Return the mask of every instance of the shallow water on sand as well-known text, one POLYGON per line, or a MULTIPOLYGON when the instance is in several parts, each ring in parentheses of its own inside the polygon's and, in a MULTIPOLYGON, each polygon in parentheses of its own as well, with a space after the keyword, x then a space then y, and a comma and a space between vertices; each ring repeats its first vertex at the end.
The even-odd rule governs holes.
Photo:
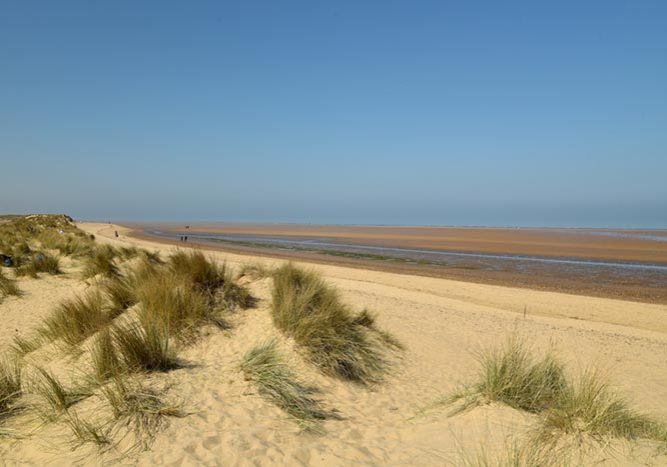
MULTIPOLYGON (((157 230, 147 230, 148 235, 178 240, 181 235, 188 235, 189 242, 194 241, 199 244, 221 245, 225 243, 261 249, 312 252, 334 256, 381 261, 398 262, 447 268, 510 272, 529 275, 538 274, 544 275, 563 276, 610 285, 615 283, 636 284, 653 288, 667 287, 667 265, 635 262, 609 261, 564 257, 547 257, 524 255, 498 254, 396 247, 348 243, 339 239, 323 237, 281 237, 266 235, 237 235, 214 233, 184 232, 168 232, 157 230)), ((633 235, 613 232, 586 232, 591 234, 633 235)), ((667 238, 656 235, 658 242, 667 238)))

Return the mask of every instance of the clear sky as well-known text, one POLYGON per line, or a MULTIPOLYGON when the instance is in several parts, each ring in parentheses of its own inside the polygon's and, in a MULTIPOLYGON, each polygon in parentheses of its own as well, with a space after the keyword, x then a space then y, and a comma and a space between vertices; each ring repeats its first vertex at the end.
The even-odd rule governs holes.
POLYGON ((342 223, 667 227, 667 0, 506 1, 210 1, 0 1, 0 212, 65 212, 79 218, 126 220, 205 220, 342 223))

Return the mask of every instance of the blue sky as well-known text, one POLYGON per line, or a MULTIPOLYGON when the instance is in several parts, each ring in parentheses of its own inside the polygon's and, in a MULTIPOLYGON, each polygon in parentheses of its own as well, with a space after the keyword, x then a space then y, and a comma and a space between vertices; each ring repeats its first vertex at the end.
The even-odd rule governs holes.
POLYGON ((207 220, 342 223, 667 227, 667 2, 638 0, 489 2, 411 1, 264 2, 72 1, 44 2, 0 0, 0 212, 65 212, 80 218, 126 220, 207 220))

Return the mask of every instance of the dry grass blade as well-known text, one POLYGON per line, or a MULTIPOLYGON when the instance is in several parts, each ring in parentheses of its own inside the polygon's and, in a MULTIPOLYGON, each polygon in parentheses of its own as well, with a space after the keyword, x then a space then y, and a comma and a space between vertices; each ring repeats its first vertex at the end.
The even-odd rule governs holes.
POLYGON ((53 420, 59 415, 67 411, 68 408, 80 401, 92 395, 91 391, 85 388, 81 388, 67 389, 53 374, 42 368, 37 368, 40 378, 35 384, 35 390, 42 398, 45 403, 45 409, 42 413, 46 419, 53 420))
POLYGON ((73 449, 85 443, 91 443, 101 447, 111 444, 111 440, 101 427, 99 427, 88 421, 80 419, 76 413, 72 412, 68 412, 66 422, 75 438, 77 441, 73 445, 73 449))
POLYGON ((298 381, 295 374, 283 360, 277 352, 275 342, 270 342, 254 348, 245 355, 241 364, 241 368, 246 378, 256 384, 260 393, 269 399, 286 412, 302 423, 307 423, 327 418, 329 414, 321 408, 318 402, 311 397, 313 390, 307 387, 298 381))

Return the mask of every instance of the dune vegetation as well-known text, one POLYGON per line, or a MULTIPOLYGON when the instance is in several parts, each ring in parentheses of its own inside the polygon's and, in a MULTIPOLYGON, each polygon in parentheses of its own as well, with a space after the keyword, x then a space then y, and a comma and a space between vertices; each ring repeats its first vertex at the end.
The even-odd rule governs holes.
POLYGON ((287 263, 273 272, 272 309, 273 321, 278 328, 294 339, 303 351, 307 359, 325 373, 355 382, 367 384, 380 381, 390 365, 386 353, 387 347, 396 346, 396 340, 384 332, 376 330, 374 317, 365 310, 356 314, 347 305, 342 302, 336 290, 324 282, 322 278, 314 272, 301 269, 287 263))
POLYGON ((611 438, 630 440, 644 439, 657 443, 659 449, 667 449, 667 426, 632 408, 628 400, 613 390, 608 376, 598 368, 589 368, 577 377, 570 376, 562 363, 551 354, 537 357, 525 343, 513 335, 502 346, 482 352, 479 357, 480 368, 478 381, 439 401, 445 405, 454 405, 453 415, 484 404, 499 403, 536 415, 536 424, 530 439, 516 453, 527 454, 545 464, 548 453, 565 442, 579 446, 593 444, 602 445, 611 438))
POLYGON ((181 367, 178 351, 193 342, 202 326, 225 327, 225 314, 252 304, 252 298, 246 289, 234 283, 231 271, 197 251, 177 252, 165 261, 158 254, 132 247, 119 247, 97 244, 93 238, 78 230, 66 216, 28 216, 4 218, 0 224, 1 239, 0 250, 11 266, 0 270, 0 290, 3 295, 21 295, 16 280, 9 277, 6 271, 13 271, 16 277, 40 278, 39 272, 60 273, 59 256, 68 256, 81 273, 74 275, 88 280, 87 290, 55 305, 51 313, 26 336, 15 335, 7 354, 14 359, 0 365, 0 425, 5 425, 20 413, 12 410, 21 404, 23 416, 34 412, 45 424, 64 423, 72 434, 72 445, 92 444, 105 449, 114 444, 114 435, 128 425, 140 444, 145 445, 168 417, 186 415, 179 407, 166 401, 161 391, 141 382, 149 373, 169 371, 181 367), (81 415, 75 407, 100 397, 108 406, 109 420, 92 420, 81 415), (68 375, 54 372, 31 357, 43 349, 53 356, 62 355, 68 375), (27 372, 30 376, 27 381, 21 376, 27 372))
POLYGON ((275 341, 270 341, 256 346, 243 357, 241 367, 246 379, 253 382, 258 389, 259 393, 271 401, 294 418, 306 428, 313 428, 315 422, 328 418, 332 415, 324 410, 318 401, 313 398, 314 389, 299 381, 295 373, 284 360, 277 350, 275 341))

